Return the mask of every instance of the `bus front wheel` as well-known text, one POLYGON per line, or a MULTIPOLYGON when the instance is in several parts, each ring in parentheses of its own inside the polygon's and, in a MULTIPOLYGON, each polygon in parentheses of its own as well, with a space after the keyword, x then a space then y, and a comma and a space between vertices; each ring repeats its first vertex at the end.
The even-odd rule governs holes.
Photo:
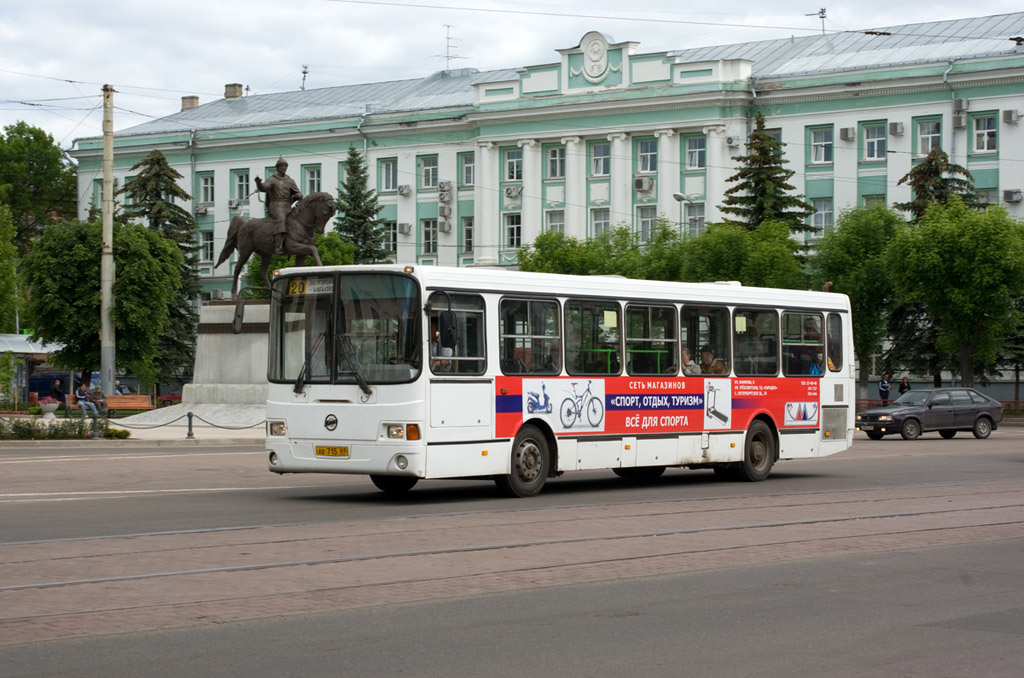
POLYGON ((370 478, 373 484, 379 489, 390 494, 402 494, 412 489, 418 483, 418 478, 415 477, 403 476, 371 475, 370 478))
POLYGON ((495 477, 495 482, 499 490, 507 496, 516 497, 527 497, 537 495, 545 483, 549 471, 551 460, 547 439, 541 431, 533 426, 524 426, 516 437, 512 448, 509 474, 495 477))

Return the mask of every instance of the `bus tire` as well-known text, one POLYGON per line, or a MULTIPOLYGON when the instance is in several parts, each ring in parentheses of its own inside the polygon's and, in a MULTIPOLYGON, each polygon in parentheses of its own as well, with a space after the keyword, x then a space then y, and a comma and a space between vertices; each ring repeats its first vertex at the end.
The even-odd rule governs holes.
POLYGON ((770 427, 764 422, 759 419, 750 424, 745 440, 743 461, 736 469, 738 479, 750 482, 763 481, 768 477, 773 466, 777 453, 775 437, 770 427))
POLYGON ((495 484, 502 493, 511 497, 527 497, 537 495, 544 486, 550 468, 551 458, 547 439, 537 427, 527 425, 520 430, 513 443, 510 462, 510 474, 494 477, 495 484))
POLYGON ((406 476, 370 475, 371 482, 381 491, 391 494, 404 494, 413 488, 418 483, 418 478, 406 476))

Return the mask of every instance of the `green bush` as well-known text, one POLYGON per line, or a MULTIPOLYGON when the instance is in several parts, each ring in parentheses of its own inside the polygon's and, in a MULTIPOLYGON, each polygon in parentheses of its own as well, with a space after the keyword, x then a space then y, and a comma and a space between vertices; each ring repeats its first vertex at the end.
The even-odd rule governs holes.
MULTIPOLYGON (((45 440, 68 439, 90 439, 92 435, 92 420, 87 418, 79 418, 61 419, 53 422, 48 425, 37 419, 21 418, 12 419, 0 418, 0 440, 45 440)), ((104 419, 99 419, 97 423, 97 432, 100 437, 110 439, 121 439, 128 438, 130 434, 127 430, 110 428, 108 422, 104 419)))

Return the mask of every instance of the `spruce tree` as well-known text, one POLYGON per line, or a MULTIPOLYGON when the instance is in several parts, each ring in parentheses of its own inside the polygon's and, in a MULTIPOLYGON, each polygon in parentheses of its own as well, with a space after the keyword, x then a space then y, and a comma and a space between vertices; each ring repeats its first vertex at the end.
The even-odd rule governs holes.
POLYGON ((368 173, 363 156, 354 147, 350 147, 344 165, 346 178, 338 190, 337 206, 338 212, 335 229, 345 240, 352 243, 356 247, 354 262, 358 264, 389 262, 389 252, 385 249, 383 220, 377 217, 380 210, 375 190, 368 188, 368 173))
POLYGON ((192 197, 176 184, 183 176, 170 166, 163 154, 155 150, 130 169, 138 173, 117 192, 128 195, 131 203, 125 207, 125 219, 141 220, 150 228, 174 243, 182 253, 184 260, 179 272, 179 286, 170 310, 170 317, 166 330, 161 336, 158 372, 162 381, 191 375, 194 363, 195 339, 197 320, 196 306, 200 290, 198 267, 197 223, 189 212, 175 203, 175 199, 186 203, 192 197))
POLYGON ((719 208, 724 213, 738 218, 732 219, 725 218, 724 222, 741 226, 749 230, 754 230, 764 222, 779 222, 787 225, 791 231, 815 231, 806 222, 807 217, 814 213, 813 207, 791 192, 796 189, 789 181, 795 172, 782 166, 787 162, 781 153, 784 145, 765 132, 765 119, 763 113, 757 112, 755 119, 755 128, 748 141, 746 155, 732 157, 740 163, 738 171, 726 180, 736 184, 725 191, 724 203, 719 208))
POLYGON ((979 207, 973 185, 973 177, 967 169, 949 161, 948 155, 939 147, 934 147, 923 161, 914 166, 906 175, 899 180, 898 185, 908 184, 913 192, 913 199, 909 202, 893 204, 896 209, 911 212, 913 222, 917 222, 924 214, 928 206, 933 203, 947 203, 951 196, 958 195, 967 207, 979 207))

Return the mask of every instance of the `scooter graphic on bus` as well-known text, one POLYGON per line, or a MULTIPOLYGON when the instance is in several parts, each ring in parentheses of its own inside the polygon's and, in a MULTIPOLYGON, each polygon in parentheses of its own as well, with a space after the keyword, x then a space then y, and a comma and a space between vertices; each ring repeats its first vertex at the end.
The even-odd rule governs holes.
POLYGON ((529 413, 540 411, 547 413, 552 413, 553 406, 549 396, 546 392, 546 385, 541 381, 541 394, 528 390, 527 409, 529 413))

